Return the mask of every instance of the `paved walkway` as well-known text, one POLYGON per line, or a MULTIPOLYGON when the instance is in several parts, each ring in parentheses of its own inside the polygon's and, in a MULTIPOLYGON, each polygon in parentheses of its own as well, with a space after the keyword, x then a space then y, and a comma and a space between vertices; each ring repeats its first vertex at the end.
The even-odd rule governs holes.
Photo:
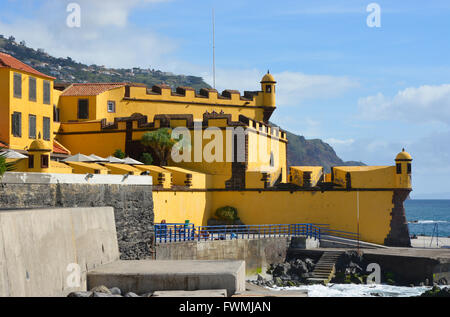
POLYGON ((444 246, 446 246, 450 248, 450 238, 445 238, 441 237, 437 238, 436 237, 432 239, 431 237, 425 236, 420 236, 416 239, 411 239, 411 243, 414 248, 441 248, 444 246))

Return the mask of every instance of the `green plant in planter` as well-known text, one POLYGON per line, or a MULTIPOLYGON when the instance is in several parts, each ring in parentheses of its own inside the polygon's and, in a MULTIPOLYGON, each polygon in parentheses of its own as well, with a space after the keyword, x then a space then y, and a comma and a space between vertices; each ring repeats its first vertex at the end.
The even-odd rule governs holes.
POLYGON ((218 208, 215 213, 215 215, 219 220, 234 221, 239 219, 238 216, 238 210, 235 208, 230 206, 226 206, 224 207, 218 208))

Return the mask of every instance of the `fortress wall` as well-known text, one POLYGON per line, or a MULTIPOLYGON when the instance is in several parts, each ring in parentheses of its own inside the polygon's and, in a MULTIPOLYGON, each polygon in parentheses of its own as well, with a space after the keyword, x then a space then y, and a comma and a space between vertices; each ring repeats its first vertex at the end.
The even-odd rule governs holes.
POLYGON ((101 207, 109 206, 114 208, 117 236, 121 259, 141 259, 149 256, 153 238, 153 203, 151 177, 137 176, 129 176, 125 181, 121 175, 96 175, 87 183, 84 175, 67 175, 20 173, 6 173, 0 184, 0 209, 22 208, 101 207))
POLYGON ((154 219, 155 223, 160 223, 162 219, 169 223, 184 223, 186 219, 197 226, 206 225, 209 218, 210 218, 211 200, 212 193, 204 191, 158 191, 153 191, 154 211, 154 219))
POLYGON ((0 297, 11 296, 17 297, 30 296, 64 296, 73 291, 86 290, 86 272, 102 264, 119 260, 119 253, 114 222, 114 213, 112 207, 99 207, 97 208, 68 208, 17 210, 0 210, 0 297), (70 264, 78 264, 79 276, 79 288, 66 282, 72 280, 74 269, 70 264))
MULTIPOLYGON (((357 191, 295 191, 291 192, 287 191, 218 191, 213 193, 211 212, 220 207, 229 205, 237 208, 239 216, 244 223, 249 225, 260 224, 279 224, 312 223, 329 224, 331 229, 353 232, 357 233, 357 191)), ((393 206, 393 191, 359 191, 360 227, 361 239, 370 243, 384 244, 390 230, 393 206)))
MULTIPOLYGON (((155 222, 159 223, 163 218, 169 223, 184 223, 185 220, 189 220, 197 226, 206 225, 207 221, 213 216, 216 209, 225 206, 232 206, 238 208, 238 214, 243 223, 250 225, 265 224, 322 223, 330 225, 331 229, 353 232, 357 233, 357 191, 295 191, 291 192, 287 191, 243 190, 245 191, 190 191, 178 192, 168 191, 154 192, 155 210, 155 222)), ((392 216, 394 205, 392 191, 374 191, 359 191, 359 216, 361 240, 378 244, 385 244, 387 237, 393 236, 391 245, 396 245, 402 238, 409 240, 409 234, 402 232, 398 233, 391 228, 394 223, 392 216)))

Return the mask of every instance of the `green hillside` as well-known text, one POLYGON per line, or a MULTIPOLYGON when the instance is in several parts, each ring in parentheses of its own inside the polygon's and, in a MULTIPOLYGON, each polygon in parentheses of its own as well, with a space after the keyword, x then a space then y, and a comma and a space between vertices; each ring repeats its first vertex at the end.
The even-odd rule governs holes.
POLYGON ((197 89, 210 87, 201 77, 181 75, 177 75, 159 70, 135 68, 129 69, 121 69, 107 68, 103 66, 93 65, 87 65, 74 61, 71 57, 63 58, 56 58, 51 56, 42 49, 34 49, 27 47, 25 42, 17 43, 13 37, 7 38, 0 35, 0 51, 7 53, 31 66, 39 71, 57 78, 57 82, 75 83, 98 82, 124 82, 143 83, 150 87, 156 84, 164 83, 173 87, 182 86, 189 86, 197 89))
POLYGON ((306 140, 303 136, 300 136, 287 132, 288 142, 288 166, 323 166, 328 173, 332 166, 361 166, 365 165, 365 163, 352 161, 346 162, 339 158, 333 148, 328 144, 319 139, 306 140))

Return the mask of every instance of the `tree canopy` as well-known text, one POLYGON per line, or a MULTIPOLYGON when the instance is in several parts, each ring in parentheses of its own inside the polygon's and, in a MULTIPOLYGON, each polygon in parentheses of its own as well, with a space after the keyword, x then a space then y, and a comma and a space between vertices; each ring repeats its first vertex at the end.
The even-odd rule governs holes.
POLYGON ((158 157, 161 165, 163 166, 167 165, 169 157, 171 153, 172 147, 179 141, 172 138, 170 129, 166 128, 162 128, 155 131, 145 133, 142 137, 141 142, 144 146, 150 147, 153 151, 158 157))

